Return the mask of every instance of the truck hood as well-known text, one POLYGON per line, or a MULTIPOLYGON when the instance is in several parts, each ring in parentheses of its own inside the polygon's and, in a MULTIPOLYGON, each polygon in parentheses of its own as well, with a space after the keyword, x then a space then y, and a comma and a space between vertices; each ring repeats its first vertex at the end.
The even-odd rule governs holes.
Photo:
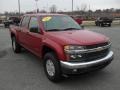
POLYGON ((76 30, 72 30, 74 31, 63 31, 51 32, 47 32, 47 35, 46 36, 50 39, 51 39, 57 43, 61 44, 62 45, 84 45, 82 46, 87 45, 91 45, 96 44, 103 43, 108 41, 108 38, 105 36, 91 31, 83 30, 78 30, 80 31, 76 30))

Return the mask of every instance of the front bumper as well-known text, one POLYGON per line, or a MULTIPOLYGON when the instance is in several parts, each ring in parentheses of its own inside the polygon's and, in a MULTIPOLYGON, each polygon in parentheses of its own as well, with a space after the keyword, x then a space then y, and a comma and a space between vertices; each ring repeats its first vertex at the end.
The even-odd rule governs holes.
POLYGON ((113 59, 113 57, 114 53, 111 51, 108 53, 109 54, 104 57, 103 58, 88 62, 70 62, 60 61, 61 67, 63 72, 66 73, 72 73, 70 74, 75 73, 78 71, 83 71, 81 70, 89 71, 89 69, 92 70, 90 69, 94 70, 98 68, 104 67, 108 65, 113 59))

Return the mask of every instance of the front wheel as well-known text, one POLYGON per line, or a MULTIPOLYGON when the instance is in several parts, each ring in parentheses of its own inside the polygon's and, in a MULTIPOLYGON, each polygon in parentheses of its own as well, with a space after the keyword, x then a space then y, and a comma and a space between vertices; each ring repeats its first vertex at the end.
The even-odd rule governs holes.
POLYGON ((12 48, 15 53, 20 53, 21 51, 21 47, 17 42, 15 37, 12 37, 12 48))
POLYGON ((54 82, 60 81, 61 77, 61 73, 60 64, 58 60, 57 59, 55 54, 51 52, 52 53, 47 53, 44 57, 44 69, 45 73, 49 80, 53 81, 54 82))

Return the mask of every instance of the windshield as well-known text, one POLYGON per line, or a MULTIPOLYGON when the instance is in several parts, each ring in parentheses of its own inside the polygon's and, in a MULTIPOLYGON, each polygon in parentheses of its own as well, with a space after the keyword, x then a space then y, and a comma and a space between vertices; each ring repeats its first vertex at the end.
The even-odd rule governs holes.
POLYGON ((42 22, 44 23, 44 27, 46 31, 59 31, 72 30, 80 30, 81 29, 80 25, 75 22, 72 18, 66 15, 67 16, 48 16, 42 17, 42 22))

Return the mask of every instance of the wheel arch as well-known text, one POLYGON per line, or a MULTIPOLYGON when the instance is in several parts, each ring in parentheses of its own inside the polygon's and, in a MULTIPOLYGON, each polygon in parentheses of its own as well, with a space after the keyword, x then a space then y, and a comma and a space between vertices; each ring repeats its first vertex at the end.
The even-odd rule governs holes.
POLYGON ((49 52, 52 52, 58 57, 57 53, 55 49, 47 45, 43 45, 42 47, 41 54, 42 58, 44 58, 45 54, 49 52))
POLYGON ((15 35, 12 31, 11 33, 11 38, 14 37, 15 37, 15 35))

